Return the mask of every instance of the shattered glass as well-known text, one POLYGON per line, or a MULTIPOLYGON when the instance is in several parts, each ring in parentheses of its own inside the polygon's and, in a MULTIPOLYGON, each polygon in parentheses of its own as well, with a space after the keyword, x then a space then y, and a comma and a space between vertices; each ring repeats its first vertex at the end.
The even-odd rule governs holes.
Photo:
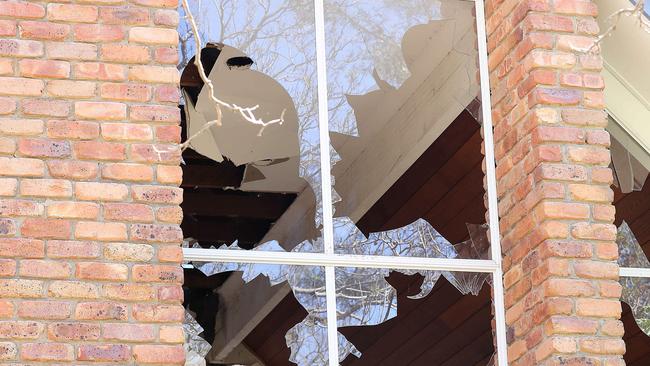
MULTIPOLYGON (((327 353, 315 352, 323 349, 327 341, 325 276, 323 267, 213 262, 195 266, 208 276, 224 272, 234 271, 241 272, 243 281, 248 283, 260 276, 266 277, 273 286, 287 281, 296 299, 309 315, 286 334, 287 346, 292 350, 292 361, 300 365, 327 365, 327 353), (311 336, 304 338, 305 333, 311 336)), ((348 218, 334 218, 335 252, 359 255, 389 255, 436 258, 458 258, 460 248, 464 254, 474 259, 487 259, 487 225, 468 225, 469 240, 453 246, 425 220, 420 220, 399 229, 370 234, 367 239, 348 218)), ((385 280, 391 270, 385 268, 336 268, 337 327, 378 325, 397 316, 397 303, 396 290, 385 280)), ((416 299, 425 297, 430 293, 441 275, 463 293, 478 294, 489 275, 484 273, 447 272, 418 270, 397 270, 405 275, 418 273, 425 276, 419 294, 409 297, 416 299)), ((351 354, 361 356, 355 346, 340 333, 338 333, 340 362, 351 354)), ((323 247, 322 239, 317 239, 303 242, 294 248, 295 252, 320 252, 323 247)), ((267 242, 252 250, 283 251, 277 242, 267 242)), ((233 245, 229 250, 243 250, 233 245)))
MULTIPOLYGON (((646 335, 650 336, 650 278, 628 277, 621 277, 619 280, 623 288, 621 299, 630 306, 635 319, 639 327, 646 335)), ((650 262, 627 223, 623 222, 618 229, 617 242, 619 250, 619 256, 618 263, 620 267, 646 268, 650 268, 650 262)))
MULTIPOLYGON (((465 108, 480 122, 480 109, 474 10, 473 1, 451 0, 325 0, 325 18, 329 128, 331 144, 332 189, 334 218, 334 245, 336 254, 440 258, 490 259, 486 225, 468 225, 469 240, 453 245, 422 218, 398 229, 364 235, 354 224, 367 209, 383 193, 465 108)), ((241 191, 297 192, 299 197, 252 251, 322 252, 322 204, 314 14, 313 1, 296 0, 249 2, 216 1, 208 3, 193 2, 203 40, 218 48, 219 56, 208 76, 215 86, 215 97, 242 108, 224 109, 222 124, 210 126, 209 132, 192 144, 192 149, 216 161, 228 160, 246 166, 241 191), (277 233, 273 227, 292 227, 291 233, 277 233), (233 59, 247 62, 235 65, 233 59)), ((272 286, 286 281, 308 316, 286 333, 286 342, 291 351, 290 361, 300 365, 324 365, 328 363, 325 282, 323 267, 237 263, 192 263, 207 276, 237 270, 246 284, 264 275, 272 286)), ((390 269, 358 268, 336 268, 337 327, 377 325, 397 316, 396 291, 385 279, 390 269)), ((463 294, 478 294, 490 274, 431 271, 397 270, 406 274, 420 273, 425 278, 415 299, 428 296, 442 275, 463 294)), ((207 86, 195 96, 184 90, 185 110, 190 135, 217 118, 207 86)), ((339 332, 339 362, 351 354, 360 357, 358 349, 339 332)), ((181 30, 181 64, 187 64, 193 54, 191 38, 184 38, 181 30)), ((236 242, 220 249, 240 250, 236 242)))
POLYGON ((186 361, 185 366, 205 366, 206 364, 205 358, 212 346, 209 342, 205 341, 200 335, 204 330, 196 321, 192 315, 186 310, 183 324, 183 328, 185 336, 185 342, 184 344, 186 356, 186 361))

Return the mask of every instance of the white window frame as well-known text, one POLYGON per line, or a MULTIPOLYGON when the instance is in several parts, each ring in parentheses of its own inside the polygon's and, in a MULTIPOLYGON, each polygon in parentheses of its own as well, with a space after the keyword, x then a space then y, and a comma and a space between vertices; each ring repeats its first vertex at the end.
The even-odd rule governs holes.
POLYGON ((315 19, 318 87, 321 181, 323 209, 323 229, 324 253, 306 253, 255 251, 238 251, 217 249, 183 248, 184 261, 251 263, 314 266, 325 267, 327 309, 329 366, 338 366, 338 344, 336 312, 335 267, 356 267, 491 273, 493 280, 493 300, 496 328, 496 361, 499 366, 507 366, 507 347, 501 245, 500 241, 492 118, 490 93, 484 0, 475 0, 481 94, 486 171, 491 251, 491 260, 403 257, 346 255, 334 253, 330 155, 326 68, 324 0, 315 0, 315 19))

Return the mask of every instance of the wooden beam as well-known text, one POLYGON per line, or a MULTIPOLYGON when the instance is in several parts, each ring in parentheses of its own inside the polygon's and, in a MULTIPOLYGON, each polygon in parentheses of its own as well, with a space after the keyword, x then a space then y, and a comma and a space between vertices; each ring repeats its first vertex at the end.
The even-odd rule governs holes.
POLYGON ((248 192, 233 190, 209 189, 202 188, 198 189, 188 189, 184 191, 182 206, 184 214, 217 217, 247 218, 260 219, 275 221, 283 214, 296 198, 296 194, 272 193, 248 192))

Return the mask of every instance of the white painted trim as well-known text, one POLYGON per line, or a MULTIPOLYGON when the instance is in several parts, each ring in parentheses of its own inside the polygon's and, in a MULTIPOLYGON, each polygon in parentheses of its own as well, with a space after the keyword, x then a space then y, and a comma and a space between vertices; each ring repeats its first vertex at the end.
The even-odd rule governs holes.
POLYGON ((638 268, 628 267, 624 267, 619 269, 619 275, 622 277, 631 277, 650 278, 650 268, 638 268))
MULTIPOLYGON (((328 99, 325 32, 324 0, 314 0, 316 43, 318 110, 319 129, 320 139, 319 144, 321 169, 320 173, 321 181, 323 236, 324 250, 326 256, 334 253, 333 232, 333 210, 329 128, 328 105, 328 99)), ((327 330, 328 338, 328 358, 330 366, 338 366, 338 337, 336 305, 335 268, 327 265, 325 269, 327 330)))
POLYGON ((184 260, 188 261, 229 263, 227 262, 266 264, 279 264, 309 266, 354 267, 425 270, 494 273, 497 269, 497 262, 490 260, 461 259, 414 257, 384 256, 369 256, 341 254, 294 252, 250 251, 243 250, 183 248, 184 260))
POLYGON ((495 315, 497 362, 499 366, 508 366, 506 322, 505 324, 505 307, 502 264, 502 257, 499 224, 495 153, 493 134, 493 126, 491 106, 491 93, 489 77, 486 24, 485 15, 484 0, 475 0, 479 63, 479 71, 481 86, 481 94, 483 125, 483 132, 485 151, 485 158, 488 204, 488 215, 490 232, 491 257, 496 267, 493 273, 493 300, 495 315))

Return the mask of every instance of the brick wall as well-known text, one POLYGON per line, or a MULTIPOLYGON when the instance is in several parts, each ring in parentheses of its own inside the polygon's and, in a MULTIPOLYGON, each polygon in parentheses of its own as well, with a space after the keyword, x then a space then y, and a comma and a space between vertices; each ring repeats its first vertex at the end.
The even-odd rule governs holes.
POLYGON ((177 187, 181 178, 177 143, 180 138, 178 100, 176 0, 81 0, 73 1, 0 1, 0 361, 43 362, 77 364, 89 361, 115 361, 121 364, 182 364, 184 360, 181 322, 183 317, 180 230, 182 191, 177 187))
POLYGON ((624 364, 621 356, 625 350, 622 322, 618 321, 621 311, 615 234, 612 184, 612 173, 608 167, 610 157, 603 98, 602 60, 599 54, 585 54, 599 30, 594 18, 597 13, 596 5, 589 0, 489 0, 487 4, 489 61, 493 94, 499 203, 503 241, 507 317, 510 365, 574 365, 611 366, 624 364))

